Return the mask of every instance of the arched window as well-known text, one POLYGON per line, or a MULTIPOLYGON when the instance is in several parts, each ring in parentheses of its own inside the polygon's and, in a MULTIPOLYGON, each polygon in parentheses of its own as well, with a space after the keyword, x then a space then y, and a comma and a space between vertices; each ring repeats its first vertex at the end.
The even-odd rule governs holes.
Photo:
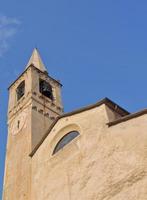
POLYGON ((53 96, 52 87, 49 83, 44 80, 40 79, 40 87, 39 85, 40 89, 40 93, 41 93, 45 96, 51 99, 52 100, 53 100, 53 96))
POLYGON ((21 100, 22 95, 23 97, 25 93, 25 81, 22 81, 19 85, 16 90, 17 96, 17 102, 20 98, 21 100))
POLYGON ((66 145, 69 143, 75 138, 79 135, 79 132, 75 131, 72 131, 63 136, 57 144, 55 148, 54 149, 53 154, 54 154, 64 147, 66 145))

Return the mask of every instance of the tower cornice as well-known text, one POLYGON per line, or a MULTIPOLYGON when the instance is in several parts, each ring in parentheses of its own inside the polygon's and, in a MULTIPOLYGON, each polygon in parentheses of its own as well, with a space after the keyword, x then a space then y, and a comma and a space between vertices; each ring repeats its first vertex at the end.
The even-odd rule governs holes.
POLYGON ((62 87, 62 84, 57 80, 48 75, 48 73, 46 72, 44 72, 35 67, 32 63, 31 65, 26 68, 25 71, 22 72, 15 81, 12 82, 8 88, 8 90, 19 80, 21 76, 22 76, 29 70, 31 69, 29 68, 32 68, 40 73, 45 74, 46 74, 47 77, 54 81, 62 87))

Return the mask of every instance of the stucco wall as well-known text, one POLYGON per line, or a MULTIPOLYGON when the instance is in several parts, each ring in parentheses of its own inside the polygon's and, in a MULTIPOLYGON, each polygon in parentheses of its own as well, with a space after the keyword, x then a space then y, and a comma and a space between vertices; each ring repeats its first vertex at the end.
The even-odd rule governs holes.
POLYGON ((36 146, 48 129, 57 116, 58 116, 62 113, 62 109, 60 91, 61 87, 59 83, 53 79, 48 77, 46 73, 41 72, 31 65, 9 88, 9 94, 8 117, 8 139, 6 153, 5 172, 3 192, 3 200, 30 200, 31 190, 30 184, 31 180, 31 158, 29 155, 32 149, 36 146), (52 83, 51 84, 53 88, 53 93, 56 93, 53 101, 42 95, 39 90, 39 78, 40 78, 52 83), (17 89, 19 85, 23 81, 25 81, 25 87, 24 89, 25 93, 18 101, 17 96, 17 89))
POLYGON ((21 110, 21 114, 25 112, 27 112, 27 118, 25 119, 24 124, 20 131, 16 133, 15 130, 15 126, 14 128, 10 127, 14 124, 15 117, 10 123, 9 121, 8 132, 8 137, 6 153, 5 172, 4 182, 3 193, 3 200, 29 200, 30 198, 31 191, 30 190, 31 186, 30 188, 31 162, 31 158, 28 156, 31 149, 30 147, 31 135, 27 133, 31 133, 31 122, 30 124, 31 118, 31 109, 29 105, 26 108, 21 110))
POLYGON ((109 199, 114 200, 125 200, 123 199, 132 200, 147 200, 147 179, 146 175, 147 165, 147 161, 146 157, 147 153, 147 116, 145 115, 127 121, 111 127, 107 127, 108 118, 106 110, 104 105, 85 112, 68 117, 60 119, 43 143, 32 158, 32 200, 66 200, 105 200, 109 199), (77 128, 81 135, 75 139, 59 152, 52 156, 53 149, 62 136, 69 131, 77 128))

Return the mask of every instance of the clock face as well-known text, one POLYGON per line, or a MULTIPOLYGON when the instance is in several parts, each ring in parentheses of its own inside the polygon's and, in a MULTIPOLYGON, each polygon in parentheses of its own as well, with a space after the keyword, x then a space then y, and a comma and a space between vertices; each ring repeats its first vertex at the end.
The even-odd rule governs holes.
POLYGON ((13 120, 11 122, 10 126, 10 130, 12 134, 12 135, 16 135, 18 133, 23 129, 25 124, 26 124, 27 115, 27 111, 25 109, 24 111, 15 116, 13 120))

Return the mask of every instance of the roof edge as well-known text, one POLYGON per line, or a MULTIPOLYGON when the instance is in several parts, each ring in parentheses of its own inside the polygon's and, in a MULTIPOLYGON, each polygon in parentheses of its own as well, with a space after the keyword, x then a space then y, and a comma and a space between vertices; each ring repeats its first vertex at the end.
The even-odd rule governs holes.
POLYGON ((133 113, 123 117, 111 122, 110 122, 106 124, 110 127, 118 124, 129 120, 143 115, 146 114, 147 114, 147 109, 143 109, 143 110, 133 113))
POLYGON ((82 108, 71 112, 66 113, 57 117, 50 127, 44 135, 41 140, 34 148, 29 155, 31 158, 34 155, 43 142, 49 134, 55 125, 58 121, 60 119, 66 117, 71 116, 75 114, 82 113, 80 112, 86 111, 91 109, 102 105, 103 104, 105 104, 115 111, 120 113, 123 116, 129 115, 130 113, 112 101, 108 98, 107 97, 103 99, 96 103, 82 108))

